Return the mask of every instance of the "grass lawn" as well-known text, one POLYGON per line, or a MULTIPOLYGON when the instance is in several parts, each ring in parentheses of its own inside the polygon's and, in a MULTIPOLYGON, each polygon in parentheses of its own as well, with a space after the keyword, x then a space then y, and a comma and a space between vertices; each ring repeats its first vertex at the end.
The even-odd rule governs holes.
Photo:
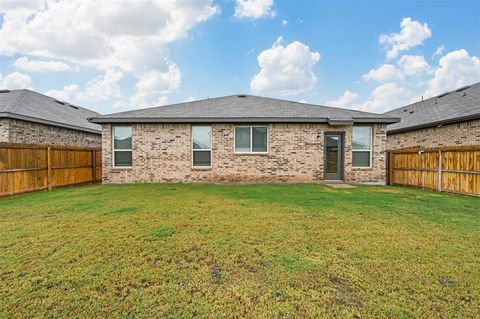
POLYGON ((70 188, 0 199, 0 318, 23 317, 89 318, 93 317, 226 318, 332 317, 353 318, 389 317, 394 318, 475 318, 480 312, 480 199, 395 187, 360 187, 356 189, 333 189, 320 185, 228 185, 138 184, 134 185, 88 186, 70 188))

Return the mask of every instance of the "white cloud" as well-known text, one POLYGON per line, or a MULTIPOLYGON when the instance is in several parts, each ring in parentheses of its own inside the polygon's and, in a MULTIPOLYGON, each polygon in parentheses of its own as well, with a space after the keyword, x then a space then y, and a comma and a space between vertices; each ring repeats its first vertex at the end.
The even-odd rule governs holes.
POLYGON ((342 108, 352 108, 353 104, 351 103, 357 99, 359 95, 355 92, 351 92, 347 90, 345 93, 336 100, 333 100, 325 102, 325 105, 330 106, 342 108))
POLYGON ((289 24, 289 22, 288 21, 284 19, 283 21, 282 19, 282 26, 285 26, 289 24))
POLYGON ((166 103, 165 99, 162 95, 166 94, 178 88, 181 81, 181 73, 175 64, 171 64, 167 70, 163 71, 151 70, 144 73, 140 74, 139 79, 136 85, 136 92, 130 99, 130 104, 135 108, 143 108, 166 103), (161 99, 161 101, 155 100, 157 97, 161 99))
POLYGON ((88 82, 84 91, 77 92, 75 99, 82 101, 102 101, 109 100, 113 98, 121 98, 122 96, 118 83, 123 77, 123 72, 119 70, 109 69, 103 75, 99 76, 95 79, 88 82))
POLYGON ((404 75, 409 76, 413 76, 422 74, 427 72, 430 70, 430 66, 423 56, 419 55, 403 55, 398 61, 398 63, 401 68, 404 75))
MULTIPOLYGON (((117 69, 108 69, 105 73, 86 83, 85 87, 82 91, 77 83, 64 86, 62 90, 50 90, 45 93, 46 95, 54 97, 58 99, 74 103, 87 103, 92 104, 98 101, 102 101, 119 100, 123 99, 119 85, 119 82, 124 76, 123 72, 117 69)), ((124 105, 125 109, 128 105, 124 105)))
POLYGON ((423 41, 431 37, 432 33, 429 28, 427 23, 422 24, 419 22, 413 20, 409 17, 402 19, 401 26, 401 31, 398 33, 393 33, 388 35, 384 34, 380 36, 379 42, 386 45, 387 52, 386 55, 389 60, 397 57, 400 52, 404 51, 419 45, 423 43, 423 41))
POLYGON ((49 61, 35 60, 30 60, 26 57, 20 57, 14 62, 14 66, 18 69, 28 72, 54 72, 67 71, 72 69, 68 64, 58 61, 48 60, 49 61))
POLYGON ((374 91, 370 95, 368 99, 362 104, 355 105, 354 108, 369 112, 380 113, 384 112, 391 109, 407 104, 411 97, 411 92, 405 88, 400 86, 395 83, 386 83, 376 87, 374 91))
POLYGON ((255 19, 265 17, 272 17, 276 15, 272 8, 273 6, 273 0, 236 0, 235 17, 240 18, 251 18, 255 19))
POLYGON ((382 113, 389 110, 412 102, 414 96, 412 91, 407 87, 394 82, 389 82, 378 85, 368 96, 363 102, 356 102, 360 95, 356 93, 347 90, 345 93, 336 100, 328 101, 324 105, 352 109, 375 113, 382 113))
POLYGON ((480 81, 480 58, 475 56, 470 56, 468 52, 464 49, 459 50, 453 51, 448 53, 439 60, 439 67, 435 70, 433 78, 428 82, 428 86, 425 94, 427 97, 432 96, 480 81))
POLYGON ((397 60, 397 65, 389 64, 384 64, 379 67, 375 69, 372 69, 367 73, 361 76, 364 81, 376 81, 381 83, 392 82, 400 82, 404 81, 406 77, 418 76, 427 73, 431 70, 430 66, 423 56, 419 55, 404 55, 397 60))
POLYGON ((117 69, 108 69, 105 73, 86 83, 85 88, 81 91, 78 84, 72 84, 64 86, 64 88, 60 90, 48 90, 45 94, 56 98, 62 100, 77 103, 91 103, 97 101, 106 101, 114 99, 121 99, 122 96, 118 82, 123 78, 123 72, 117 69))
MULTIPOLYGON (((29 55, 31 59, 46 60, 60 60, 73 66, 93 68, 103 73, 109 70, 118 70, 138 80, 136 87, 141 89, 152 77, 150 72, 163 79, 155 82, 162 87, 156 87, 154 92, 166 92, 178 87, 179 71, 171 72, 172 66, 176 66, 168 57, 168 45, 172 42, 187 36, 189 30, 219 12, 219 8, 213 4, 213 0, 177 1, 151 0, 125 2, 120 0, 99 1, 91 0, 74 1, 61 0, 57 1, 42 1, 34 5, 28 1, 6 5, 1 1, 0 14, 3 14, 3 22, 0 28, 0 55, 29 55), (171 79, 165 80, 164 75, 172 75, 171 79)), ((148 96, 155 101, 158 96, 148 96)), ((145 92, 135 92, 134 94, 145 94, 145 92)))
POLYGON ((443 44, 441 46, 437 47, 433 55, 433 57, 437 56, 441 56, 443 54, 445 47, 443 44))
POLYGON ((316 84, 317 78, 311 69, 320 59, 320 53, 311 51, 309 47, 302 43, 296 41, 285 46, 283 44, 283 40, 280 36, 272 47, 261 52, 258 57, 258 61, 261 71, 251 79, 250 86, 251 90, 255 92, 268 92, 281 95, 288 95, 297 94, 312 88, 316 84))
POLYGON ((0 88, 13 90, 14 89, 31 89, 32 87, 32 81, 30 77, 26 74, 21 73, 17 72, 13 72, 4 77, 0 74, 0 88))
POLYGON ((72 85, 67 85, 61 90, 50 90, 44 93, 46 95, 50 96, 59 100, 71 102, 73 102, 75 95, 78 91, 80 87, 76 84, 70 84, 72 85))
POLYGON ((42 8, 43 5, 45 0, 6 0, 0 2, 0 12, 3 12, 9 10, 25 9, 30 10, 34 9, 33 10, 42 8))
POLYGON ((403 75, 401 71, 395 65, 389 64, 385 64, 376 69, 372 69, 366 74, 362 75, 362 79, 366 81, 375 80, 373 81, 384 82, 400 80, 403 80, 403 75))

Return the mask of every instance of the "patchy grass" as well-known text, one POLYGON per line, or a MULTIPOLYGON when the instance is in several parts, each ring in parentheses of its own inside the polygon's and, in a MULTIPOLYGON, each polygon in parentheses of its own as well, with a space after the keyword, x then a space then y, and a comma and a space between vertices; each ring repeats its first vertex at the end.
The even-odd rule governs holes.
POLYGON ((362 317, 412 318, 419 317, 454 318, 475 318, 480 310, 480 200, 398 187, 360 187, 356 189, 332 189, 319 185, 225 185, 140 184, 136 185, 86 186, 0 199, 0 318, 49 317, 143 317, 179 318, 203 317, 220 318, 337 317, 343 318, 362 317))
POLYGON ((159 228, 153 229, 150 233, 151 236, 155 238, 160 238, 169 237, 173 235, 175 231, 173 228, 169 227, 161 227, 159 228))

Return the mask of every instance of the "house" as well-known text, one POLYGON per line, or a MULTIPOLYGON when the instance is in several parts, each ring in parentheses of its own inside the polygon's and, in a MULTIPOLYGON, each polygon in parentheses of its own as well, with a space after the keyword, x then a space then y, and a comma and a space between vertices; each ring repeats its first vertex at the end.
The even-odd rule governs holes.
POLYGON ((90 117, 98 116, 99 114, 90 110, 64 102, 36 92, 23 89, 25 90, 0 90, 0 142, 35 144, 50 144, 89 147, 97 147, 101 146, 101 126, 90 122, 86 119, 90 117))
POLYGON ((387 149, 389 150, 413 147, 428 147, 451 146, 480 145, 480 82, 475 84, 459 88, 455 90, 384 113, 386 115, 401 118, 401 122, 388 125, 387 130, 387 149))
POLYGON ((390 116, 247 95, 228 96, 93 117, 90 121, 102 125, 103 179, 105 183, 146 182, 303 182, 313 183, 328 180, 343 180, 347 182, 385 184, 385 159, 386 125, 399 120, 390 116))

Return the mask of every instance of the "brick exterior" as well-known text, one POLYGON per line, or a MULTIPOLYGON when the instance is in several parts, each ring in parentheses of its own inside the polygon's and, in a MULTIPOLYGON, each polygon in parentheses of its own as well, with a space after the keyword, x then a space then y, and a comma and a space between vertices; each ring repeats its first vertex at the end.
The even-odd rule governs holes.
POLYGON ((480 119, 445 125, 439 127, 435 127, 416 130, 392 134, 388 134, 387 139, 387 149, 390 150, 411 147, 428 147, 449 146, 480 145, 480 119))
POLYGON ((42 144, 63 145, 85 147, 101 147, 101 135, 75 130, 37 123, 12 119, 0 119, 0 142, 22 143, 33 144, 42 144))
POLYGON ((287 182, 314 183, 323 181, 324 151, 324 132, 345 132, 345 163, 344 178, 346 182, 359 183, 385 184, 385 158, 386 124, 373 125, 374 131, 372 168, 352 168, 351 134, 352 126, 330 126, 323 124, 269 124, 269 149, 267 155, 241 154, 234 154, 234 124, 212 124, 212 168, 192 168, 191 131, 191 124, 134 124, 132 130, 133 168, 113 168, 112 163, 112 125, 104 125, 102 129, 103 165, 103 182, 108 183, 145 182, 287 182))
POLYGON ((0 142, 4 142, 8 141, 9 131, 9 120, 0 118, 0 142))

